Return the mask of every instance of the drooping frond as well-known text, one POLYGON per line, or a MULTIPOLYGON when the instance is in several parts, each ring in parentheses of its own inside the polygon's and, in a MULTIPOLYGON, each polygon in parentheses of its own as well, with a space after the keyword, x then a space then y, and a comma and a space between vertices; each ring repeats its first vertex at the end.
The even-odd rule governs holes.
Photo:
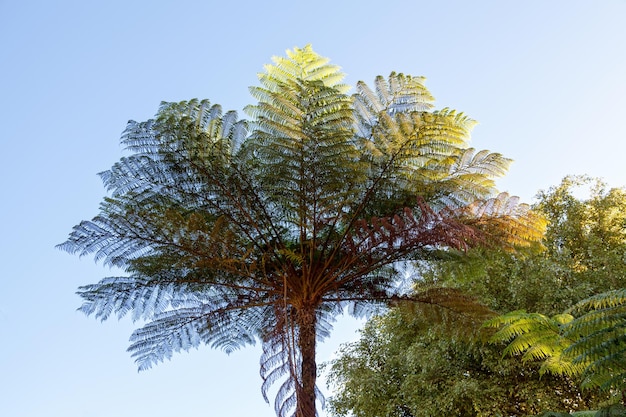
POLYGON ((171 357, 174 352, 186 351, 197 347, 202 343, 229 353, 246 345, 253 345, 265 323, 260 319, 263 315, 262 310, 241 307, 234 308, 225 303, 217 306, 199 301, 192 303, 188 301, 183 306, 179 305, 173 310, 169 310, 154 316, 151 322, 133 332, 129 349, 136 361, 140 370, 149 369, 155 364, 171 357))
MULTIPOLYGON (((297 407, 298 396, 302 394, 303 383, 302 376, 302 358, 301 353, 297 347, 298 343, 298 327, 295 323, 294 311, 283 312, 277 315, 279 322, 264 336, 263 351, 260 362, 261 366, 260 373, 263 380, 262 393, 265 400, 269 402, 268 392, 276 383, 280 383, 274 402, 274 409, 279 417, 293 417, 297 415, 297 407)), ((317 386, 315 386, 315 399, 320 402, 323 408, 325 400, 324 396, 317 386)), ((321 312, 318 316, 318 321, 324 321, 325 314, 321 312)), ((322 328, 329 326, 323 324, 322 328)))
POLYGON ((451 336, 469 338, 477 337, 482 324, 485 320, 493 317, 495 313, 472 297, 455 288, 431 288, 426 290, 400 297, 391 303, 402 305, 400 311, 404 314, 417 314, 434 325, 438 326, 439 331, 445 331, 451 336))
POLYGON ((280 417, 290 417, 296 405, 296 384, 297 380, 292 376, 297 375, 296 367, 298 358, 293 356, 295 352, 295 343, 294 336, 291 329, 285 329, 285 331, 278 332, 267 341, 263 343, 263 353, 261 357, 261 366, 260 373, 263 380, 262 393, 265 400, 269 403, 268 393, 271 387, 278 382, 282 381, 275 398, 274 407, 276 414, 280 417))
POLYGON ((131 311, 133 321, 146 320, 167 310, 175 300, 193 296, 186 285, 176 285, 172 282, 150 282, 147 278, 137 277, 111 277, 102 279, 99 283, 80 287, 78 293, 84 300, 79 310, 88 315, 92 315, 99 320, 106 320, 112 315, 122 318, 131 311))
POLYGON ((253 344, 268 322, 268 303, 245 298, 246 291, 244 285, 240 283, 240 291, 236 292, 233 288, 203 285, 193 276, 176 278, 172 274, 163 274, 152 279, 140 276, 106 278, 97 284, 81 287, 79 293, 84 300, 80 310, 103 320, 114 314, 121 317, 131 311, 133 320, 150 320, 144 327, 134 332, 131 339, 133 343, 129 349, 139 366, 139 370, 147 369, 157 362, 170 358, 174 352, 191 349, 201 343, 230 352, 244 345, 253 344))

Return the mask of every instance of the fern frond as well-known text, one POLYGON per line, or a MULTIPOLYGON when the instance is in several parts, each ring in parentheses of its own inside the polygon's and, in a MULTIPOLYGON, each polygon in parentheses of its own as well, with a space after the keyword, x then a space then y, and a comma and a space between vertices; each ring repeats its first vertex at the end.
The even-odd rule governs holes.
MULTIPOLYGON (((291 309, 287 311, 276 310, 275 313, 278 320, 272 327, 265 326, 266 331, 263 343, 263 353, 261 357, 261 375, 263 379, 262 392, 265 399, 269 403, 268 392, 271 387, 282 380, 275 397, 274 406, 276 412, 279 417, 294 417, 297 412, 296 406, 299 395, 309 395, 302 392, 303 380, 301 369, 302 365, 302 359, 301 352, 296 348, 299 330, 294 321, 296 312, 291 309)), ((330 318, 327 311, 317 312, 317 321, 320 325, 322 335, 318 332, 317 337, 323 340, 323 333, 330 330, 330 318)), ((314 386, 316 400, 324 405, 324 396, 317 386, 314 386)))
POLYGON ((500 316, 487 322, 485 326, 500 327, 493 337, 492 341, 511 341, 503 353, 508 354, 522 354, 522 360, 542 360, 541 373, 565 374, 569 376, 582 376, 581 388, 597 387, 603 390, 622 389, 626 376, 626 307, 623 288, 591 297, 577 304, 571 311, 583 314, 575 318, 567 313, 550 318, 536 313, 515 312, 500 316))
POLYGON ((149 369, 155 364, 171 358, 173 353, 198 347, 202 341, 201 335, 203 324, 202 308, 199 306, 195 308, 179 309, 174 312, 166 312, 153 321, 141 328, 134 331, 131 337, 131 344, 128 350, 136 361, 140 371, 149 369))
POLYGON ((527 204, 519 204, 517 197, 512 197, 507 193, 501 193, 493 199, 479 200, 460 210, 461 216, 467 219, 470 224, 485 232, 487 236, 499 245, 514 246, 527 246, 541 240, 545 231, 546 221, 542 216, 535 212, 527 204))
POLYGON ((599 310, 607 308, 615 308, 619 310, 626 305, 626 289, 618 289, 595 295, 585 299, 575 305, 571 310, 579 313, 594 310, 599 310))
POLYGON ((454 200, 449 203, 450 206, 460 206, 472 203, 478 198, 486 198, 493 194, 495 190, 495 179, 502 177, 507 171, 510 164, 511 160, 498 153, 492 153, 486 150, 476 152, 472 147, 461 151, 458 157, 454 157, 450 165, 448 173, 437 183, 437 187, 446 190, 450 190, 449 194, 454 200))
POLYGON ((356 93, 353 95, 357 129, 361 137, 370 138, 382 115, 409 114, 415 112, 425 112, 432 108, 433 97, 424 85, 424 78, 408 76, 403 74, 391 73, 386 81, 381 75, 375 78, 375 92, 366 83, 359 81, 356 86, 356 93))
POLYGON ((281 85, 293 80, 314 81, 322 81, 326 86, 333 87, 344 94, 350 88, 339 83, 345 76, 338 66, 328 64, 330 60, 314 52, 310 44, 302 48, 295 48, 292 50, 287 50, 287 57, 282 57, 276 56, 272 58, 274 65, 265 65, 265 73, 259 74, 259 78, 261 83, 269 87, 273 92, 281 89, 281 85))
POLYGON ((102 214, 96 217, 91 221, 84 221, 74 227, 69 239, 58 247, 66 251, 82 256, 93 253, 96 261, 104 261, 105 265, 114 266, 122 268, 126 267, 129 259, 149 254, 152 250, 150 235, 138 235, 135 226, 135 221, 139 221, 139 224, 144 224, 144 219, 137 215, 126 215, 123 202, 111 199, 106 199, 101 205, 102 214))
MULTIPOLYGON (((389 76, 387 81, 381 76, 376 77, 375 81, 375 85, 379 107, 390 114, 401 113, 407 113, 430 110, 434 99, 430 93, 424 85, 425 77, 416 77, 399 73, 392 72, 389 76)), ((365 86, 361 82, 360 89, 365 86)))
POLYGON ((261 329, 255 326, 251 327, 249 318, 250 314, 255 314, 254 309, 221 307, 212 306, 201 301, 197 301, 193 303, 187 303, 188 307, 180 308, 155 315, 153 320, 141 328, 135 331, 131 337, 131 344, 128 350, 136 361, 140 370, 150 369, 153 365, 166 359, 170 359, 174 352, 187 351, 198 346, 203 343, 215 348, 220 348, 229 353, 243 346, 255 344, 261 329))
POLYGON ((558 315, 551 318, 538 313, 527 313, 523 311, 514 311, 488 320, 484 323, 485 327, 499 328, 491 337, 491 342, 496 343, 505 342, 509 343, 502 353, 506 355, 521 355, 523 361, 541 361, 540 373, 565 374, 571 376, 580 374, 583 368, 564 353, 572 341, 562 336, 562 329, 570 324, 574 318, 567 314, 558 315))
POLYGON ((124 317, 128 312, 132 312, 132 321, 146 320, 167 310, 174 300, 183 298, 187 299, 194 295, 188 291, 187 285, 176 285, 172 282, 161 282, 134 276, 128 277, 113 277, 105 278, 96 284, 79 287, 78 295, 85 300, 79 310, 87 315, 93 315, 102 321, 107 320, 113 313, 119 318, 124 317))
POLYGON ((298 359, 294 350, 293 341, 294 336, 291 329, 281 331, 275 328, 271 337, 263 343, 263 353, 261 357, 261 377, 263 378, 262 393, 265 400, 269 402, 267 394, 271 386, 282 379, 283 381, 275 398, 274 408, 279 417, 290 417, 289 412, 294 410, 296 401, 296 394, 298 377, 297 368, 297 363, 298 359))
POLYGON ((626 373, 626 290, 620 289, 596 295, 580 302, 572 308, 573 312, 581 314, 565 330, 565 336, 576 340, 565 352, 572 356, 575 362, 585 365, 583 387, 598 387, 605 390, 618 386, 623 386, 626 373))
POLYGON ((418 315, 434 326, 438 327, 438 331, 446 332, 448 336, 457 337, 471 340, 481 336, 480 331, 484 321, 494 316, 494 312, 475 299, 454 288, 430 288, 430 289, 401 297, 391 303, 401 305, 400 313, 408 315, 406 320, 410 320, 411 315, 418 315))

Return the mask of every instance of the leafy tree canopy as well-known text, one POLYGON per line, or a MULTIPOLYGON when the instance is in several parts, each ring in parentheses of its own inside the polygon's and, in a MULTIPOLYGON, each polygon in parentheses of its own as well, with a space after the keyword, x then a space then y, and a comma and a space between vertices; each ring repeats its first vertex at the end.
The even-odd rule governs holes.
POLYGON ((548 374, 541 377, 535 367, 529 364, 521 365, 516 358, 502 358, 501 347, 483 343, 479 337, 470 337, 479 333, 481 320, 470 321, 469 316, 447 315, 432 307, 428 308, 407 304, 367 321, 358 341, 342 346, 338 358, 327 364, 329 381, 335 392, 329 401, 331 414, 338 416, 373 417, 419 417, 456 416, 461 417, 530 416, 547 409, 561 409, 576 410, 589 408, 592 397, 581 392, 571 380, 548 374))
MULTIPOLYGON (((596 354, 596 361, 608 361, 598 346, 590 347, 590 343, 601 345, 609 340, 616 342, 614 328, 607 330, 623 310, 616 293, 608 293, 578 304, 576 312, 588 312, 572 322, 574 310, 560 314, 574 303, 599 292, 623 287, 626 282, 626 193, 620 189, 609 189, 600 181, 584 177, 566 177, 560 185, 539 193, 535 209, 548 220, 545 237, 540 243, 512 252, 492 247, 471 249, 464 257, 447 250, 435 260, 420 263, 415 287, 418 292, 434 288, 456 289, 475 297, 492 311, 503 313, 513 310, 538 311, 542 313, 515 312, 494 320, 494 324, 508 324, 498 335, 498 341, 520 336, 507 348, 511 353, 524 352, 525 363, 520 364, 516 356, 503 358, 499 345, 484 345, 478 337, 482 315, 461 316, 442 313, 441 308, 404 305, 368 322, 359 341, 343 347, 340 357, 329 365, 330 380, 337 391, 330 403, 336 415, 377 416, 450 416, 533 415, 546 410, 586 410, 608 397, 591 390, 580 392, 577 376, 586 368, 580 366, 596 354), (600 316, 605 325, 594 329, 602 333, 573 345, 570 339, 572 333, 590 334, 600 316), (559 356, 565 350, 580 355, 583 348, 585 353, 576 364, 559 356), (561 332, 564 323, 570 323, 567 337, 561 332), (544 369, 534 364, 538 359, 543 360, 544 369), (370 391, 379 393, 374 399, 367 396, 370 391), (601 304, 603 310, 588 311, 601 304), (583 190, 588 192, 587 197, 580 197, 583 190), (459 337, 470 332, 474 337, 459 337), (549 368, 560 372, 545 373, 549 368)), ((607 375, 595 371, 593 379, 587 371, 586 386, 599 386, 609 381, 607 375)))
POLYGON ((559 185, 538 193, 536 204, 532 207, 547 220, 546 233, 540 244, 517 250, 516 252, 479 248, 469 251, 469 256, 458 257, 448 256, 450 261, 427 265, 420 269, 421 280, 419 284, 425 287, 436 286, 455 287, 475 296, 492 309, 500 313, 521 309, 552 315, 560 313, 580 300, 605 291, 626 287, 626 190, 619 188, 610 188, 600 180, 584 176, 567 176, 559 185))
POLYGON ((132 334, 130 350, 143 370, 181 350, 204 344, 229 351, 260 341, 263 347, 261 366, 264 396, 269 386, 280 381, 274 409, 281 416, 313 417, 316 413, 316 341, 328 337, 334 317, 346 309, 357 315, 403 298, 431 304, 452 303, 450 294, 407 295, 397 289, 399 263, 426 258, 438 250, 462 250, 483 244, 507 246, 535 241, 542 233, 543 222, 514 198, 495 192, 494 181, 505 173, 510 161, 498 153, 475 150, 468 145, 474 120, 451 109, 436 110, 423 78, 396 73, 376 78, 372 87, 360 81, 351 96, 340 69, 308 47, 287 51, 286 57, 276 57, 259 76, 259 85, 249 89, 256 102, 245 108, 249 121, 206 100, 162 104, 155 118, 144 122, 130 121, 121 140, 130 153, 101 176, 110 195, 103 200, 97 217, 77 225, 61 248, 123 269, 126 274, 81 287, 82 311, 101 319, 128 314, 147 323, 132 334))
MULTIPOLYGON (((626 294, 624 289, 626 282, 626 190, 616 188, 608 190, 602 182, 579 177, 564 179, 560 187, 541 194, 541 209, 555 218, 554 225, 548 228, 547 240, 553 243, 547 249, 553 258, 573 272, 566 283, 578 290, 568 303, 564 303, 563 312, 555 315, 514 311, 492 319, 486 324, 499 329, 491 340, 511 342, 504 350, 505 354, 520 355, 525 362, 539 363, 539 372, 576 377, 583 389, 598 388, 612 394, 613 400, 624 403, 623 393, 626 388, 626 363, 624 359, 626 352, 626 294), (572 187, 591 184, 590 198, 586 200, 576 200, 571 192, 572 187)), ((599 414, 624 415, 626 410, 617 404, 599 414)))

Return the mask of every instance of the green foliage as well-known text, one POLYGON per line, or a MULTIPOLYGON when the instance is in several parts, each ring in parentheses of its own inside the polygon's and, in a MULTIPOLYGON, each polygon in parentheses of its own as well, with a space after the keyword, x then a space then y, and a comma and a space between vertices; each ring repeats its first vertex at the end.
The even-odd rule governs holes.
POLYGON ((570 314, 563 314, 550 317, 537 313, 527 313, 523 311, 515 311, 490 319, 483 324, 487 327, 494 327, 499 329, 490 339, 494 342, 507 342, 514 338, 515 343, 511 343, 502 351, 506 355, 522 355, 522 361, 527 362, 543 361, 539 370, 541 375, 547 372, 566 375, 572 377, 578 376, 582 371, 583 367, 573 362, 564 356, 564 352, 572 343, 563 332, 563 328, 569 325, 574 319, 570 314))
POLYGON ((403 305, 387 314, 368 321, 358 341, 343 346, 337 359, 328 364, 329 379, 336 392, 330 401, 330 414, 341 416, 353 415, 357 417, 462 416, 524 416, 533 415, 548 407, 556 409, 579 409, 588 407, 591 399, 582 394, 569 380, 548 375, 541 377, 533 366, 520 365, 514 358, 501 358, 499 347, 482 344, 477 336, 481 321, 481 316, 451 314, 447 315, 448 325, 423 306, 403 305))
MULTIPOLYGON (((80 255, 92 255, 104 264, 121 268, 127 276, 107 278, 79 289, 83 312, 104 319, 129 314, 147 324, 133 333, 129 350, 143 370, 181 351, 204 344, 229 351, 260 341, 263 346, 261 369, 264 396, 272 384, 282 380, 275 403, 276 412, 282 416, 314 417, 317 397, 315 343, 329 334, 333 317, 349 309, 353 314, 374 311, 402 299, 431 304, 440 302, 428 294, 408 295, 398 290, 398 264, 427 258, 439 250, 462 250, 481 245, 528 244, 542 236, 543 224, 522 204, 507 195, 496 195, 493 181, 505 172, 510 161, 499 154, 469 148, 469 135, 474 121, 452 110, 433 110, 432 98, 421 78, 392 72, 388 78, 377 77, 372 88, 359 81, 354 95, 348 97, 341 70, 308 47, 288 51, 259 75, 260 85, 250 89, 257 102, 245 108, 251 120, 239 120, 237 114, 203 100, 162 104, 155 118, 144 122, 129 122, 121 141, 130 153, 101 175, 110 196, 104 199, 97 217, 76 225, 61 249, 80 255)), ((446 308, 465 308, 465 298, 458 296, 458 303, 446 298, 446 308)))
MULTIPOLYGON (((550 193, 542 193, 539 207, 555 221, 547 228, 546 249, 547 255, 569 273, 564 284, 577 289, 576 296, 571 298, 569 302, 583 299, 567 309, 565 313, 550 318, 540 313, 512 312, 488 321, 487 325, 499 328, 493 337, 495 342, 509 342, 504 354, 521 354, 524 361, 539 361, 541 373, 565 374, 578 379, 583 390, 596 388, 611 394, 614 401, 625 401, 621 397, 626 387, 626 293, 623 289, 626 279, 626 191, 619 189, 606 190, 605 185, 598 181, 594 183, 587 178, 571 177, 565 179, 560 187, 552 189, 550 193), (573 187, 592 184, 589 200, 577 200, 572 193, 573 187)), ((615 406, 598 411, 598 415, 622 415, 624 409, 615 406)))
MULTIPOLYGON (((511 251, 500 247, 474 248, 464 253, 449 250, 437 253, 418 265, 419 278, 414 285, 418 292, 433 288, 454 288, 471 295, 494 311, 507 314, 492 319, 490 324, 500 328, 493 340, 507 341, 515 337, 515 344, 486 346, 461 338, 449 329, 455 328, 454 319, 444 326, 440 317, 422 312, 415 317, 402 310, 396 310, 369 323, 360 341, 344 347, 339 358, 329 365, 332 381, 337 391, 329 403, 337 415, 353 414, 361 417, 437 415, 533 415, 546 410, 568 410, 562 414, 600 406, 612 396, 592 389, 581 391, 578 383, 582 375, 585 387, 616 387, 623 374, 598 372, 598 368, 623 370, 621 343, 621 290, 583 302, 573 309, 567 310, 575 303, 597 293, 626 286, 626 194, 620 189, 607 190, 605 184, 583 177, 567 177, 560 185, 538 195, 539 201, 534 208, 548 222, 543 242, 511 251), (426 376, 441 376, 445 382, 436 384, 426 376), (589 188, 589 198, 580 198, 580 188, 589 188), (381 367, 374 367, 368 362, 374 354, 381 367), (375 399, 366 398, 370 391, 379 393, 375 399), (502 358, 502 349, 513 355, 502 358), (589 314, 588 319, 580 319, 582 312, 589 314), (619 322, 618 329, 605 328, 619 322), (581 340, 580 334, 594 335, 581 340), (586 368, 591 362, 596 363, 595 368, 586 368)), ((476 329, 464 321, 457 318, 456 329, 476 329)))
POLYGON ((568 413, 556 412, 549 411, 540 415, 539 417, 597 417, 597 411, 584 411, 568 413))
POLYGON ((535 313, 515 312, 497 317, 486 322, 488 326, 500 328, 491 339, 496 342, 510 342, 503 353, 512 355, 521 354, 524 361, 541 361, 540 373, 565 374, 582 378, 581 387, 586 388, 599 388, 605 391, 620 392, 626 389, 626 290, 620 289, 596 295, 580 302, 572 308, 572 312, 578 313, 576 317, 569 314, 564 314, 550 319, 540 314, 535 313))
POLYGON ((565 352, 576 363, 585 364, 582 387, 598 387, 604 390, 618 389, 624 391, 626 386, 626 289, 620 289, 596 295, 580 302, 572 310, 580 315, 563 329, 565 337, 574 341, 565 352))
POLYGON ((456 256, 450 253, 445 254, 442 262, 426 265, 420 269, 421 287, 451 286, 477 296, 481 302, 500 313, 518 310, 534 311, 550 316, 560 313, 579 301, 595 294, 626 286, 626 191, 622 189, 608 189, 602 182, 584 177, 567 177, 557 186, 538 194, 538 201, 532 208, 547 221, 546 232, 541 244, 525 248, 519 248, 514 252, 481 248, 471 250, 466 256, 456 256))

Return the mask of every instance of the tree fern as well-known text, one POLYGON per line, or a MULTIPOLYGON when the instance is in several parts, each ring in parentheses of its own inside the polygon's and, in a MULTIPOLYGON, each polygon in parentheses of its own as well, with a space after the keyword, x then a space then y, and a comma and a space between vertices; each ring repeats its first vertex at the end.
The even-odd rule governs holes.
POLYGON ((393 73, 387 78, 377 77, 373 89, 359 82, 354 96, 348 96, 341 70, 308 47, 287 51, 287 57, 276 57, 259 77, 260 84, 250 90, 257 103, 245 108, 251 120, 239 120, 236 113, 202 99, 162 104, 153 120, 129 123, 121 139, 129 154, 100 175, 110 195, 104 199, 97 216, 76 226, 61 248, 71 253, 94 256, 99 262, 124 269, 126 276, 109 278, 80 288, 84 312, 101 319, 128 314, 147 323, 132 334, 130 351, 142 370, 178 352, 204 344, 228 351, 259 341, 263 344, 262 371, 264 394, 272 383, 281 383, 274 407, 280 416, 314 417, 320 394, 316 387, 315 343, 330 334, 333 318, 347 308, 356 315, 401 300, 461 307, 464 299, 456 293, 457 303, 436 299, 428 294, 410 296, 398 291, 396 264, 422 258, 437 250, 462 250, 475 245, 533 241, 541 234, 542 224, 522 205, 488 203, 495 193, 494 179, 505 173, 509 160, 497 154, 469 149, 469 136, 474 120, 452 110, 432 111, 433 100, 422 78, 393 73))

